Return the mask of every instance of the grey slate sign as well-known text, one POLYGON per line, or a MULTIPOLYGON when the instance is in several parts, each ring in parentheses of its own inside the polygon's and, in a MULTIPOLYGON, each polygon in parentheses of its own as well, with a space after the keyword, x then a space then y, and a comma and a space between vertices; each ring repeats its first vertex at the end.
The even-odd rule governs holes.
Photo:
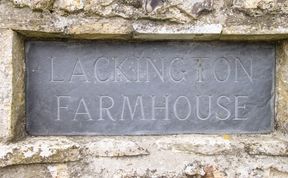
POLYGON ((156 134, 199 133, 266 133, 271 131, 274 118, 274 101, 275 45, 268 43, 202 42, 133 42, 115 41, 105 42, 99 41, 87 42, 32 41, 27 41, 26 46, 26 122, 27 132, 32 135, 133 135, 156 134))

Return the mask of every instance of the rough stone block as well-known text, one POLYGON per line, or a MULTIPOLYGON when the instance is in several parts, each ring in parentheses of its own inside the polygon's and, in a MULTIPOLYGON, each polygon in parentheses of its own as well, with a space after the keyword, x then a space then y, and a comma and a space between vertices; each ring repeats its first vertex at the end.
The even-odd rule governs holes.
POLYGON ((287 157, 288 153, 288 142, 283 136, 279 135, 265 135, 243 136, 233 136, 227 135, 223 137, 217 136, 212 136, 194 135, 192 140, 190 136, 179 136, 174 138, 168 137, 157 140, 155 142, 159 150, 171 150, 177 152, 182 152, 191 154, 210 155, 236 155, 242 153, 253 155, 279 156, 283 156, 287 157))
POLYGON ((10 30, 0 29, 0 42, 1 46, 0 51, 0 79, 1 83, 0 88, 0 141, 6 142, 21 137, 24 132, 23 127, 24 129, 23 119, 24 121, 24 107, 25 103, 24 90, 24 46, 22 41, 20 37, 14 32, 10 30))
POLYGON ((33 140, 28 139, 24 141, 18 142, 14 144, 4 145, 0 145, 0 168, 5 167, 11 165, 28 164, 39 163, 55 163, 64 162, 75 161, 79 160, 81 156, 80 153, 80 146, 72 141, 65 139, 46 139, 41 138, 37 139, 31 139, 33 140))
POLYGON ((84 7, 84 1, 82 0, 56 0, 54 4, 54 8, 58 8, 65 11, 72 12, 78 11, 83 9, 84 7))
POLYGON ((220 24, 215 24, 193 25, 195 26, 187 25, 166 25, 162 26, 157 24, 151 23, 134 23, 133 25, 134 35, 133 37, 137 39, 148 39, 155 40, 155 39, 159 40, 186 39, 201 40, 210 39, 208 40, 215 39, 219 39, 222 31, 222 25, 220 24))
POLYGON ((234 1, 233 2, 233 8, 245 13, 246 14, 252 16, 261 16, 269 14, 287 14, 288 12, 288 6, 287 8, 288 2, 279 0, 278 1, 274 0, 236 0, 234 1))
POLYGON ((128 157, 134 156, 138 156, 149 155, 149 154, 148 150, 142 147, 138 144, 136 142, 130 141, 125 141, 113 139, 105 139, 95 142, 90 142, 84 145, 85 150, 88 150, 87 153, 95 156, 106 157, 117 157, 130 156, 128 157))
POLYGON ((276 87, 277 97, 276 99, 277 113, 276 117, 277 123, 276 127, 281 130, 285 133, 288 133, 288 101, 287 103, 288 97, 288 42, 285 42, 277 48, 277 73, 278 77, 276 79, 276 87))
POLYGON ((84 22, 79 24, 73 24, 67 31, 67 33, 71 34, 73 38, 88 39, 90 40, 95 39, 126 39, 130 38, 132 32, 132 28, 129 21, 128 21, 124 19, 118 18, 116 19, 111 20, 113 19, 108 20, 108 19, 99 20, 96 22, 92 23, 88 23, 84 22))
POLYGON ((14 5, 18 7, 28 7, 34 10, 45 10, 50 9, 54 1, 55 0, 13 0, 14 5))

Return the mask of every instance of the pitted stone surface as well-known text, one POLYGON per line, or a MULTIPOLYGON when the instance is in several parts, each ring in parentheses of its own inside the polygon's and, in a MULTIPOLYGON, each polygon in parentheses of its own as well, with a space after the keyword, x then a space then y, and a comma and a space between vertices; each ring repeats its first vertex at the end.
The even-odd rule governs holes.
POLYGON ((75 12, 83 9, 84 7, 84 1, 82 0, 56 0, 54 4, 54 8, 70 12, 75 12))
POLYGON ((24 7, 28 7, 32 9, 33 10, 48 10, 52 8, 52 3, 53 5, 54 0, 12 0, 13 4, 17 7, 21 7, 20 8, 24 7))
MULTIPOLYGON (((287 39, 288 18, 285 12, 285 3, 279 0, 277 7, 281 7, 273 13, 266 13, 258 17, 249 15, 244 11, 236 10, 243 6, 242 1, 234 1, 232 4, 223 0, 217 1, 194 0, 188 1, 179 0, 167 1, 159 1, 156 8, 149 13, 145 9, 145 5, 150 4, 139 0, 128 1, 122 0, 112 0, 106 1, 98 0, 80 1, 60 0, 54 1, 51 6, 42 5, 51 1, 41 1, 41 3, 23 0, 15 2, 6 0, 2 0, 0 4, 0 28, 11 28, 19 31, 25 35, 37 37, 52 37, 90 39, 113 38, 130 39, 138 36, 132 36, 135 32, 133 28, 134 23, 145 25, 154 24, 162 27, 154 29, 155 35, 167 28, 175 32, 165 36, 169 39, 183 39, 206 40, 212 39, 237 40, 252 40, 287 39), (222 25, 222 30, 220 33, 211 35, 206 33, 202 33, 205 28, 212 24, 222 25), (193 29, 197 29, 201 28, 201 30, 193 30, 189 32, 193 33, 189 37, 186 30, 182 37, 177 31, 183 31, 181 24, 189 26, 193 29), (194 6, 200 8, 199 14, 194 14, 194 6), (33 6, 41 6, 36 8, 33 6)), ((150 37, 146 35, 147 39, 152 39, 157 37, 151 33, 150 37)), ((211 27, 210 31, 216 28, 211 27)))
POLYGON ((106 157, 121 157, 125 156, 129 157, 134 156, 138 156, 149 155, 149 151, 145 148, 141 147, 138 143, 132 141, 126 140, 108 139, 104 139, 99 141, 94 142, 90 142, 86 144, 83 146, 86 151, 87 149, 87 154, 95 156, 106 157))
POLYGON ((288 3, 287 1, 275 0, 234 0, 233 3, 233 8, 243 12, 251 16, 261 16, 269 14, 287 14, 288 12, 288 3))
POLYGON ((186 39, 184 38, 190 39, 194 39, 192 38, 199 39, 219 39, 223 28, 221 24, 215 24, 193 25, 195 26, 187 25, 173 25, 173 24, 165 26, 160 25, 153 23, 139 23, 135 22, 133 24, 134 38, 139 39, 166 39, 164 40, 171 39, 175 39, 179 38, 186 39), (205 37, 201 37, 201 35, 204 35, 205 37))
POLYGON ((177 138, 179 137, 171 138, 170 137, 157 140, 156 144, 157 144, 159 149, 170 150, 177 152, 183 152, 195 154, 208 155, 230 154, 234 154, 238 152, 243 152, 244 150, 244 145, 236 141, 232 140, 228 140, 222 137, 216 136, 207 137, 205 136, 196 136, 192 139, 189 138, 191 137, 182 137, 181 139, 177 138))
POLYGON ((9 139, 9 137, 13 137, 11 135, 11 131, 9 130, 10 124, 9 120, 7 119, 11 118, 11 114, 12 94, 12 46, 13 32, 10 30, 1 30, 0 33, 0 43, 2 47, 0 49, 0 81, 1 79, 0 91, 0 141, 9 139))
POLYGON ((239 136, 228 135, 218 136, 188 135, 177 135, 171 136, 117 137, 93 137, 77 137, 69 139, 62 137, 47 138, 43 137, 31 138, 17 143, 0 146, 0 167, 6 167, 0 169, 0 176, 7 175, 15 175, 15 169, 18 169, 17 174, 24 175, 28 172, 32 175, 45 175, 49 174, 54 177, 67 175, 70 177, 83 177, 91 175, 102 177, 125 176, 147 176, 186 177, 200 175, 204 176, 225 177, 229 178, 237 175, 242 178, 257 176, 266 176, 278 178, 279 175, 287 175, 287 154, 287 142, 284 135, 248 136, 243 135, 239 136), (45 169, 41 173, 32 171, 36 168, 40 170, 45 169), (276 147, 271 147, 272 143, 276 147), (22 169, 26 171, 26 173, 22 172, 22 169), (280 149, 276 148, 279 144, 280 149), (11 167, 8 165, 16 165, 11 167))
POLYGON ((168 137, 155 141, 159 150, 171 150, 177 152, 182 152, 195 154, 206 155, 232 155, 237 154, 243 152, 252 155, 257 155, 280 156, 288 156, 288 151, 287 140, 282 136, 277 136, 273 137, 269 136, 251 136, 247 137, 239 136, 224 135, 224 137, 216 136, 209 136, 211 137, 203 136, 197 136, 195 135, 192 140, 190 136, 176 137, 168 137))
POLYGON ((287 120, 288 114, 288 109, 287 111, 288 105, 287 101, 288 97, 288 89, 287 91, 288 85, 288 43, 284 42, 277 50, 277 57, 278 59, 277 64, 278 76, 276 80, 277 84, 276 91, 277 89, 277 96, 276 100, 277 106, 277 118, 276 116, 277 122, 277 128, 282 130, 283 132, 288 133, 288 118, 287 120))
POLYGON ((23 44, 21 40, 17 34, 11 30, 0 29, 0 41, 1 45, 0 52, 0 78, 1 82, 0 91, 0 142, 5 142, 17 139, 16 137, 20 138, 24 133, 23 129, 24 127, 23 121, 24 115, 24 83, 22 82, 24 77, 24 69, 23 44))
POLYGON ((61 162, 76 161, 80 159, 80 150, 79 145, 69 140, 65 139, 40 139, 35 138, 29 139, 13 144, 4 145, 4 144, 0 145, 0 167, 5 167, 11 165, 27 164, 42 163, 54 163, 61 162))
POLYGON ((142 18, 149 17, 157 19, 169 19, 169 18, 173 21, 178 21, 187 22, 192 20, 197 17, 203 13, 207 13, 213 10, 213 0, 188 0, 190 1, 178 0, 167 1, 161 0, 135 0, 131 1, 121 0, 85 0, 87 1, 79 0, 56 0, 55 2, 50 0, 42 0, 44 1, 34 0, 29 1, 27 0, 13 0, 14 5, 18 7, 28 7, 34 10, 50 10, 55 9, 62 10, 68 12, 74 12, 83 10, 90 13, 107 17, 113 17, 118 16, 126 18, 142 18))

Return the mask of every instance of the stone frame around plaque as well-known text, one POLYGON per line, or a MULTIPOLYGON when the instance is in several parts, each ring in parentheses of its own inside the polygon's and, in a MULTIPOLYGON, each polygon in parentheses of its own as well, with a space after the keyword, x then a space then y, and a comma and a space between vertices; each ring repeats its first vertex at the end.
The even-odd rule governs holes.
MULTIPOLYGON (((31 137, 27 133, 25 127, 25 84, 24 41, 28 39, 33 39, 41 37, 40 39, 50 40, 57 39, 58 35, 56 34, 47 33, 41 34, 29 32, 18 32, 8 29, 0 30, 0 36, 1 42, 6 43, 5 48, 1 48, 1 58, 4 59, 1 65, 6 67, 7 71, 2 72, 1 76, 5 82, 2 84, 1 93, 1 98, 5 104, 0 108, 2 120, 0 126, 1 129, 0 134, 0 139, 6 142, 20 140, 25 137, 31 137)), ((285 84, 281 79, 285 76, 280 72, 285 69, 279 65, 281 64, 286 64, 287 56, 285 56, 284 49, 285 42, 278 42, 276 46, 276 66, 275 106, 274 130, 269 135, 273 136, 274 133, 283 132, 287 126, 284 116, 287 114, 277 108, 287 105, 283 99, 285 94, 281 89, 285 84)), ((103 38, 107 40, 113 40, 117 39, 124 40, 137 40, 154 39, 155 35, 157 36, 156 40, 161 40, 165 39, 166 35, 156 34, 136 33, 135 37, 128 36, 125 34, 122 36, 98 35, 90 38, 93 39, 99 39, 103 38)), ((195 34, 191 34, 175 35, 171 34, 170 39, 179 40, 202 40, 195 37, 195 34)), ((73 39, 82 40, 86 40, 80 36, 73 39)), ((185 135, 193 138, 194 133, 185 135)), ((257 41, 255 38, 251 37, 252 41, 257 41)), ((210 35, 215 36, 215 34, 209 34, 208 40, 210 35)), ((225 40, 229 39, 226 35, 225 40)), ((208 139, 211 136, 207 135, 208 139)), ((136 137, 143 137, 141 136, 133 136, 136 137)), ((257 40, 264 40, 260 38, 257 40)), ((113 135, 108 137, 114 137, 113 135)))

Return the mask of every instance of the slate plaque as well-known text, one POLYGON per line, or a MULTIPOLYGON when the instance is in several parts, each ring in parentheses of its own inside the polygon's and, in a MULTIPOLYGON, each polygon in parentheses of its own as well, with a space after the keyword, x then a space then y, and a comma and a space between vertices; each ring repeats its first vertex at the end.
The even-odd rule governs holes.
POLYGON ((266 133, 272 130, 274 115, 274 96, 275 50, 274 44, 260 43, 188 42, 68 42, 43 41, 27 41, 26 46, 26 66, 27 70, 26 89, 26 97, 27 131, 32 135, 131 135, 154 134, 194 133, 266 133))

